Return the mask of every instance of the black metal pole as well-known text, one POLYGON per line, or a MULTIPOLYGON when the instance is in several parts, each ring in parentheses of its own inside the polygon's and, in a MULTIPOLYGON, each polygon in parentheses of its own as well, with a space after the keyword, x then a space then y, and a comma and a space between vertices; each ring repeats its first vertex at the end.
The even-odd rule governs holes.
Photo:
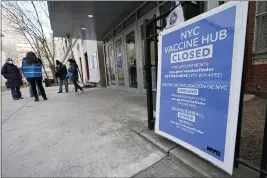
MULTIPOLYGON (((240 101, 239 108, 238 121, 236 137, 235 154, 234 167, 237 168, 239 167, 239 163, 240 162, 236 161, 240 159, 240 150, 241 142, 242 126, 243 108, 243 103, 245 88, 246 75, 247 63, 248 48, 247 45, 247 29, 246 27, 245 45, 244 57, 243 64, 242 79, 240 95, 240 101)), ((248 16, 249 12, 249 8, 248 7, 247 22, 247 27, 248 25, 249 20, 248 16)))
MULTIPOLYGON (((155 72, 156 84, 157 82, 157 77, 158 63, 158 38, 157 40, 158 35, 154 37, 154 46, 155 52, 154 50, 155 60, 155 72)), ((153 34, 157 34, 157 21, 155 21, 153 25, 153 34)), ((156 17, 156 15, 153 16, 156 17)))
MULTIPOLYGON (((238 119, 237 130, 236 137, 235 154, 235 159, 239 159, 240 157, 240 148, 241 142, 242 126, 243 109, 244 90, 245 84, 244 77, 245 79, 245 71, 246 67, 245 63, 246 63, 244 59, 243 68, 243 72, 241 88, 240 95, 240 99, 238 119)), ((234 163, 234 167, 237 168, 239 167, 239 165, 238 161, 235 160, 234 163)), ((246 52, 245 53, 246 55, 246 52)))
MULTIPOLYGON (((264 133, 263 144, 262 153, 261 166, 261 170, 267 171, 267 99, 266 102, 266 108, 265 113, 266 111, 265 118, 265 124, 264 133)), ((265 178, 266 176, 266 174, 262 173, 260 174, 260 178, 265 178)))
POLYGON ((146 76, 146 80, 147 98, 147 103, 148 121, 148 128, 149 130, 153 130, 154 129, 153 114, 153 102, 152 87, 152 83, 151 66, 150 43, 150 41, 147 37, 149 25, 147 25, 147 19, 145 19, 143 23, 144 27, 144 43, 145 59, 146 76))

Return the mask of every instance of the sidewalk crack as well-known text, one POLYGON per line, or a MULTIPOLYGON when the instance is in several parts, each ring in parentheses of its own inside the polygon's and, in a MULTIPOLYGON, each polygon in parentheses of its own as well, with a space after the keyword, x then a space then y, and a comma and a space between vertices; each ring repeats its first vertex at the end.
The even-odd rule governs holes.
POLYGON ((31 99, 30 101, 26 103, 21 107, 18 109, 13 113, 6 119, 3 121, 2 120, 2 124, 3 124, 8 120, 19 111, 25 107, 27 106, 25 105, 27 105, 33 100, 31 99))

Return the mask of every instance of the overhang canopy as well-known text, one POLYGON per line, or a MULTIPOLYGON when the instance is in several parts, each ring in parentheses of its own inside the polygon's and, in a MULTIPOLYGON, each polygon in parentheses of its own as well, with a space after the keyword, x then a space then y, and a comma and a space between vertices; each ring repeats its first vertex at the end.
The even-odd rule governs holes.
POLYGON ((53 32, 55 37, 66 37, 67 34, 69 34, 74 38, 81 37, 82 33, 81 28, 87 28, 84 31, 86 35, 83 37, 89 40, 103 40, 104 36, 115 27, 133 11, 140 6, 144 2, 140 1, 48 1, 48 6, 51 24, 53 32), (93 19, 88 17, 89 14, 93 15, 93 19))

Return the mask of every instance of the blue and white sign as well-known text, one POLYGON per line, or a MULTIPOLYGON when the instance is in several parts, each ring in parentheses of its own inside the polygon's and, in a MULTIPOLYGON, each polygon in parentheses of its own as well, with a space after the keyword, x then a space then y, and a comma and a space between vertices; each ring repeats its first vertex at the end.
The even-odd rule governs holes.
POLYGON ((159 36, 159 59, 157 96, 156 133, 157 133, 170 139, 190 150, 224 170, 232 175, 234 155, 240 92, 245 41, 248 7, 248 2, 230 2, 225 4, 178 25, 163 31, 159 36))

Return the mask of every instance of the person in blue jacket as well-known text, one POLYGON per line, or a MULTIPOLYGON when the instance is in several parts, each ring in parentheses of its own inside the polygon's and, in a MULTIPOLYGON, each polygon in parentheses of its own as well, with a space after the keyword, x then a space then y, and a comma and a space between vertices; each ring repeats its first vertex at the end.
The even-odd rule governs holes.
POLYGON ((35 101, 38 102, 39 100, 37 91, 36 86, 37 85, 40 90, 42 96, 44 100, 48 100, 47 99, 44 88, 42 84, 42 63, 41 59, 37 58, 37 57, 34 52, 29 52, 25 55, 27 56, 22 60, 22 71, 24 75, 29 82, 32 89, 33 94, 35 98, 35 101))

